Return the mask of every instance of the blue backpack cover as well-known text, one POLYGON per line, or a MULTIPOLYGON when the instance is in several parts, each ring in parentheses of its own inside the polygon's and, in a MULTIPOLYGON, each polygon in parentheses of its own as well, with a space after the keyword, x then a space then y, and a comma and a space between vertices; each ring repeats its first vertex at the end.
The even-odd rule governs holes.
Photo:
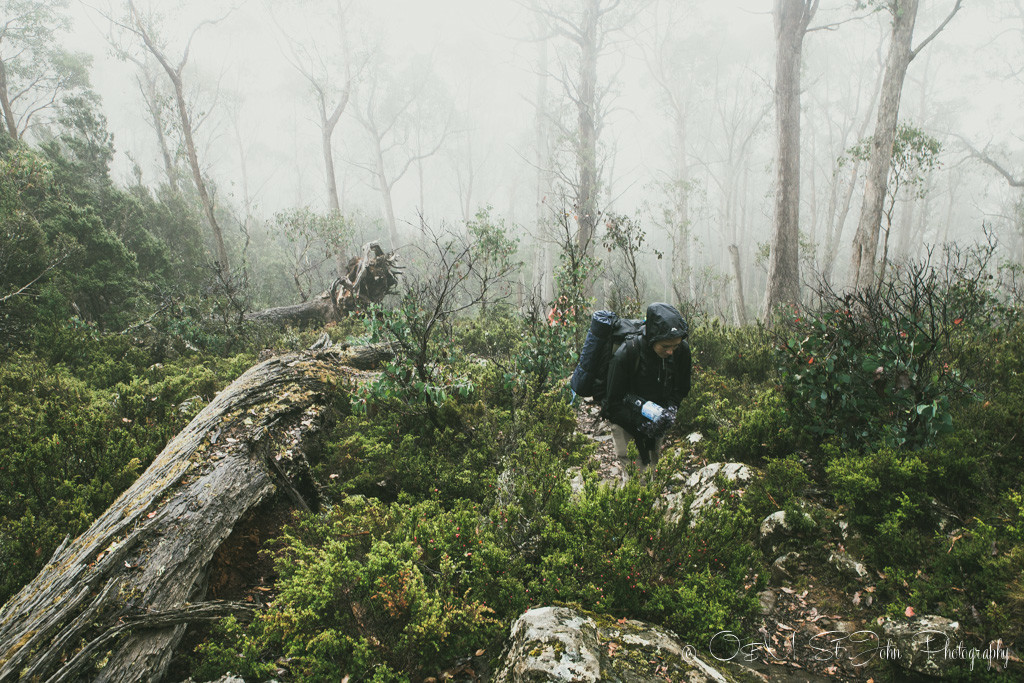
POLYGON ((610 359, 617 348, 628 339, 642 335, 644 320, 621 318, 614 312, 606 310, 599 310, 592 315, 591 324, 581 350, 578 364, 570 380, 571 389, 580 397, 591 397, 596 401, 602 400, 604 396, 610 359))

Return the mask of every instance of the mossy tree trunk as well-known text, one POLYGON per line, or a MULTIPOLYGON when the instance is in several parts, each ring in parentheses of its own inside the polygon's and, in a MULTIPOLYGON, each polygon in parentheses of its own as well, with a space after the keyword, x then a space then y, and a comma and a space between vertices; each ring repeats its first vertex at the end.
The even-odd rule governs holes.
POLYGON ((254 366, 219 394, 163 450, 137 481, 82 535, 61 545, 39 575, 0 609, 0 681, 155 681, 161 678, 188 623, 250 612, 251 604, 204 601, 212 557, 247 511, 274 495, 285 495, 297 508, 316 509, 319 495, 303 451, 324 421, 326 400, 357 372, 353 368, 369 368, 388 354, 381 347, 331 348, 326 338, 309 350, 276 357, 254 366))

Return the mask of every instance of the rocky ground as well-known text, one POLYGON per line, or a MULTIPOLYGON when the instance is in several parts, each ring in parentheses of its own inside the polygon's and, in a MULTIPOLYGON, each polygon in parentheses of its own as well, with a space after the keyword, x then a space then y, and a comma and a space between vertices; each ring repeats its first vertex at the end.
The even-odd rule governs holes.
MULTIPOLYGON (((760 623, 752 633, 743 635, 744 642, 738 644, 724 640, 706 646, 710 654, 713 647, 723 660, 739 646, 739 650, 727 666, 756 679, 797 682, 838 681, 866 681, 872 679, 872 671, 877 671, 877 656, 870 666, 864 666, 869 654, 857 655, 871 647, 870 643, 855 644, 850 641, 866 625, 854 613, 859 610, 853 600, 869 600, 870 591, 850 596, 827 585, 827 580, 816 579, 817 569, 806 561, 796 560, 796 565, 776 571, 766 590, 761 593, 762 614, 760 623)), ((610 482, 624 482, 628 476, 627 467, 616 457, 608 424, 598 416, 597 407, 582 403, 578 410, 578 429, 599 443, 595 456, 600 476, 610 482)), ((680 451, 686 472, 696 472, 709 463, 684 442, 680 451)))

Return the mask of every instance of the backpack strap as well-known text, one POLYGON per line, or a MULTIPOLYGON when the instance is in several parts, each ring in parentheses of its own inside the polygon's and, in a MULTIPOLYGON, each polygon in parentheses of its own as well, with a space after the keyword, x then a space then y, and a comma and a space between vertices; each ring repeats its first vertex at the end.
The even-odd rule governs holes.
POLYGON ((635 359, 633 369, 634 375, 638 372, 642 353, 642 348, 641 335, 636 335, 631 337, 627 342, 631 344, 630 352, 634 354, 635 359))

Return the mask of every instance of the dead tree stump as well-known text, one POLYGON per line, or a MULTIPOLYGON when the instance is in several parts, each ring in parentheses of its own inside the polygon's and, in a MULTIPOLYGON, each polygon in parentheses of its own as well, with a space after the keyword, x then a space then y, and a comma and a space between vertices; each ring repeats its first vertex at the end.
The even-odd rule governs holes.
POLYGON ((349 261, 345 274, 334 282, 330 288, 308 301, 291 305, 272 308, 246 314, 245 319, 251 322, 280 326, 287 325, 318 325, 339 320, 347 314, 383 300, 396 287, 401 269, 397 266, 395 252, 384 252, 378 242, 370 242, 363 246, 362 257, 354 257, 349 261))
POLYGON ((38 576, 0 609, 0 681, 160 681, 188 623, 251 612, 252 605, 204 601, 211 560, 243 514, 277 492, 287 496, 298 508, 315 509, 319 503, 303 447, 323 423, 326 398, 357 373, 353 368, 367 369, 389 353, 381 347, 331 348, 325 337, 309 350, 276 357, 254 366, 225 389, 170 442, 147 469, 86 532, 74 540, 64 542, 38 576))

